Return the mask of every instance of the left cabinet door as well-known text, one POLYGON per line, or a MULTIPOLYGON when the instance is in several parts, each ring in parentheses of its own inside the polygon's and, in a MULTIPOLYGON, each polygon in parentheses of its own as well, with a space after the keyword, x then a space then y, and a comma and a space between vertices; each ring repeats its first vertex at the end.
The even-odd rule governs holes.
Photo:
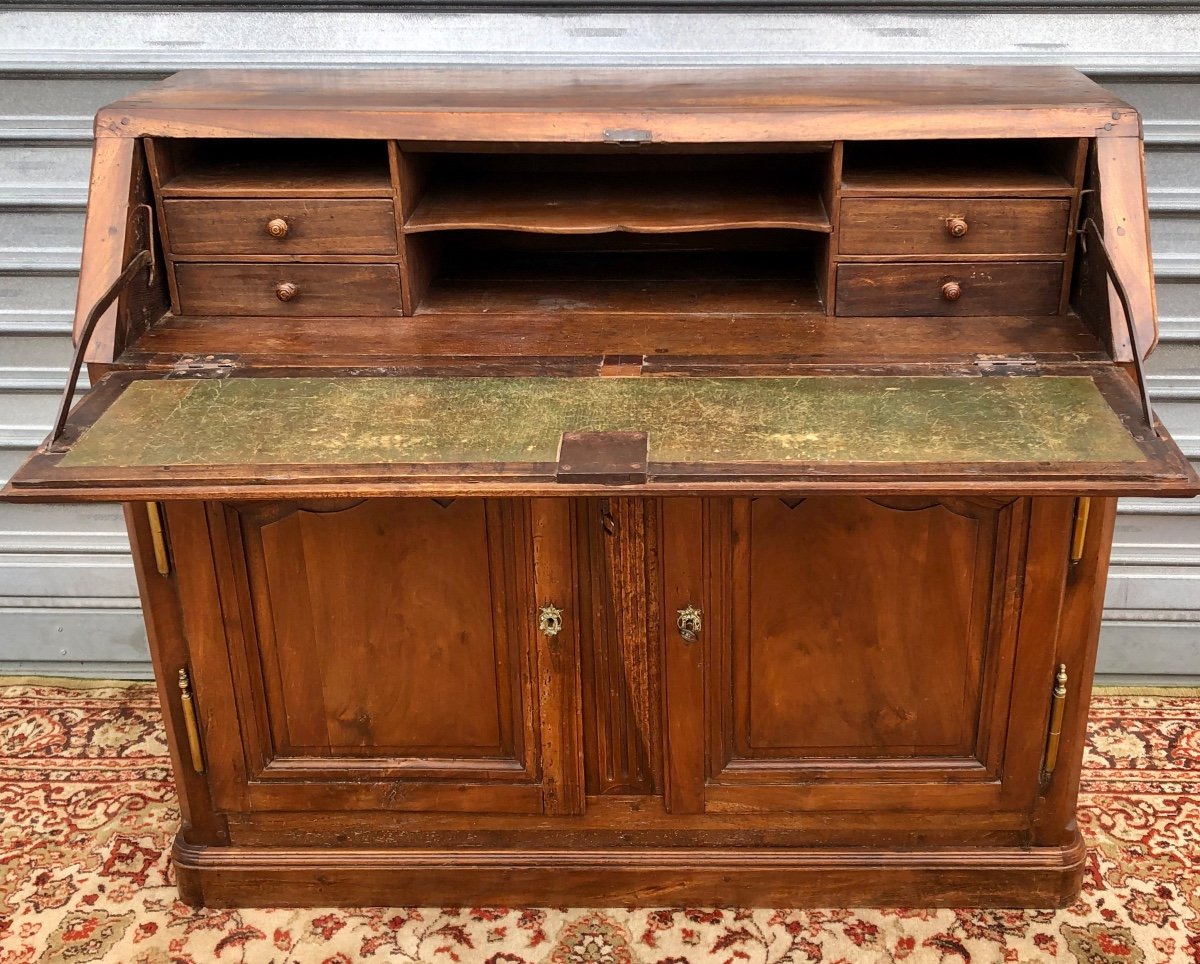
MULTIPOLYGON (((214 800, 222 810, 413 810, 516 813, 571 812, 569 758, 558 744, 544 748, 542 720, 568 717, 571 709, 557 704, 574 691, 573 635, 568 619, 556 637, 538 632, 539 605, 572 608, 562 597, 538 602, 539 589, 553 594, 559 573, 537 573, 535 546, 570 536, 566 517, 525 500, 409 498, 301 502, 175 503, 168 507, 168 521, 214 800)), ((565 553, 544 552, 548 567, 565 553)))

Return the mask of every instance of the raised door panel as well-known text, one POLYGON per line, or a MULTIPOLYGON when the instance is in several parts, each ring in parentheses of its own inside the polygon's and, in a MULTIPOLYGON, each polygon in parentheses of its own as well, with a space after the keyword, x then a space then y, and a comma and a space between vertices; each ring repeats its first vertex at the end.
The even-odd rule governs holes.
POLYGON ((524 500, 398 499, 303 503, 249 503, 212 507, 210 517, 230 654, 230 685, 237 707, 244 767, 222 782, 232 787, 226 804, 254 809, 422 809, 463 811, 540 812, 561 753, 549 765, 540 750, 539 715, 555 711, 546 701, 569 688, 555 686, 554 679, 574 673, 571 660, 558 657, 539 674, 531 505, 524 500))
POLYGON ((353 508, 330 511, 299 510, 274 520, 275 509, 240 512, 276 755, 362 755, 438 759, 489 758, 517 763, 523 757, 520 722, 511 711, 521 704, 520 678, 515 669, 506 608, 505 561, 497 557, 503 520, 488 517, 487 505, 479 500, 458 500, 445 506, 429 500, 363 503, 353 508))
POLYGON ((734 754, 738 758, 921 756, 971 753, 975 742, 982 671, 981 657, 987 635, 995 535, 994 509, 903 501, 885 506, 867 499, 809 499, 794 505, 774 497, 734 502, 732 580, 732 680, 735 691, 734 754))
MULTIPOLYGON (((1030 537, 1031 500, 764 496, 750 499, 665 500, 662 530, 668 730, 669 805, 678 812, 827 809, 1028 809, 1035 794, 1040 747, 1027 727, 1039 727, 1044 700, 1015 692, 1021 652, 1030 651, 1025 672, 1049 693, 1049 662, 1035 653, 1037 625, 1021 626, 1025 561, 1054 547, 1030 537), (704 624, 694 643, 684 639, 676 626, 679 609, 700 608, 704 624)), ((1042 645, 1054 637, 1053 621, 1040 629, 1042 645)))

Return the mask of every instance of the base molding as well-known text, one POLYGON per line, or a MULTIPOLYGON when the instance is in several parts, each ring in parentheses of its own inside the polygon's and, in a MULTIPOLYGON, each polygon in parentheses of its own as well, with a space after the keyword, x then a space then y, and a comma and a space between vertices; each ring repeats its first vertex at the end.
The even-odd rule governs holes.
POLYGON ((655 849, 586 851, 294 849, 201 846, 176 838, 173 855, 181 897, 193 905, 210 907, 507 905, 663 907, 684 904, 809 907, 872 906, 1056 908, 1069 905, 1079 894, 1087 850, 1079 836, 1064 847, 910 851, 809 849, 655 849))

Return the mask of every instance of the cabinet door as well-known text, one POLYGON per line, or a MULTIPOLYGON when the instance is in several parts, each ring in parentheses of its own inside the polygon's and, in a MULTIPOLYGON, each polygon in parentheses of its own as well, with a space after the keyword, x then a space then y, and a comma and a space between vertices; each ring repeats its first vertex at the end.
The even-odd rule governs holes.
POLYGON ((537 632, 538 608, 534 559, 535 523, 544 542, 556 540, 555 518, 538 521, 528 500, 375 499, 353 502, 197 504, 171 506, 174 545, 198 546, 205 523, 211 534, 212 586, 206 586, 201 553, 191 552, 180 567, 181 590, 217 805, 226 809, 373 809, 520 812, 571 809, 559 796, 566 756, 557 748, 543 753, 540 722, 563 712, 552 704, 572 689, 560 682, 574 673, 568 636, 546 637, 537 632))
POLYGON ((764 496, 750 499, 666 500, 662 532, 671 808, 678 812, 808 809, 1029 809, 1036 791, 1046 708, 1052 679, 1053 636, 1065 569, 1065 524, 1069 524, 1069 500, 1041 500, 1042 525, 1031 525, 1032 500, 764 496), (701 627, 693 643, 683 638, 676 622, 689 606, 700 611, 701 627), (1034 559, 1040 587, 1032 590, 1022 575, 1034 559))

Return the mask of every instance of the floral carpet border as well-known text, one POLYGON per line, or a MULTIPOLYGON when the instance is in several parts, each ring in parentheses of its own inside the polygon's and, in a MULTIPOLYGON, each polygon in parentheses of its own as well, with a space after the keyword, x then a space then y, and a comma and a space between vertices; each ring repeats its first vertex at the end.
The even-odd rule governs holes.
POLYGON ((1200 691, 1098 691, 1093 701, 1079 820, 1090 849, 1082 898, 1061 911, 669 908, 631 911, 595 908, 386 908, 291 910, 194 910, 178 900, 167 851, 179 817, 155 691, 150 683, 0 678, 0 964, 270 962, 274 964, 349 964, 356 961, 475 962, 490 964, 870 964, 874 962, 1082 962, 1086 964, 1171 964, 1200 961, 1200 691))

